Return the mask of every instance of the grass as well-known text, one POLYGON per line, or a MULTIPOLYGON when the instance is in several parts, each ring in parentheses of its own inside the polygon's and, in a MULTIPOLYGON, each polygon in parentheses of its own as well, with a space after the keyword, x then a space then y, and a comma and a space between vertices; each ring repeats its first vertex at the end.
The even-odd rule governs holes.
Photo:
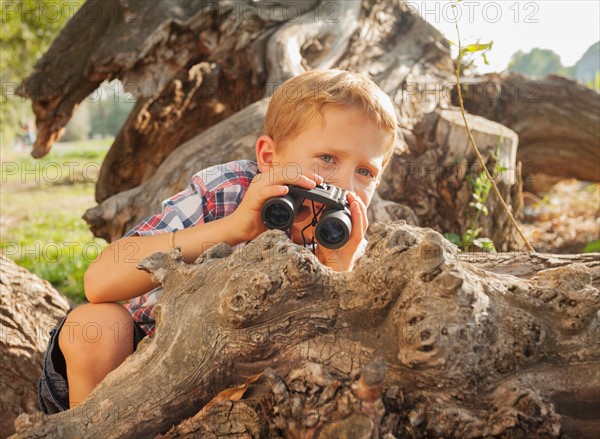
POLYGON ((28 154, 3 146, 1 150, 0 163, 2 168, 0 195, 0 249, 5 255, 41 278, 47 280, 59 291, 77 304, 84 303, 83 275, 89 264, 107 244, 103 239, 94 238, 82 217, 87 209, 97 205, 94 199, 95 183, 99 169, 113 139, 103 139, 56 144, 48 155, 37 161, 28 154))

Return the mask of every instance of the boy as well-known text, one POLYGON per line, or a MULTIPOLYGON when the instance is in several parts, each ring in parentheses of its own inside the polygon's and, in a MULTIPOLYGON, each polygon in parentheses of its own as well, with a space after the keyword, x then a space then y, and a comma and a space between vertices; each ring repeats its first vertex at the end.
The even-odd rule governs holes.
MULTIPOLYGON (((273 95, 265 118, 265 133, 256 142, 256 162, 241 160, 206 169, 194 175, 189 188, 165 201, 162 213, 146 219, 108 247, 90 266, 84 276, 85 295, 91 303, 77 307, 52 332, 40 385, 40 404, 44 413, 54 413, 79 405, 102 379, 136 349, 137 344, 145 335, 153 336, 155 322, 150 313, 162 290, 152 282, 150 274, 135 268, 139 260, 156 252, 164 252, 176 245, 180 246, 185 263, 191 263, 211 245, 223 241, 235 247, 255 238, 266 230, 261 219, 261 208, 268 198, 287 194, 289 184, 311 189, 324 181, 348 190, 347 200, 350 205, 352 229, 349 241, 337 250, 313 247, 319 261, 336 271, 350 271, 364 250, 365 242, 363 237, 368 225, 366 211, 392 153, 396 137, 396 118, 391 100, 373 82, 359 75, 339 70, 306 72, 283 83, 273 95), (134 249, 135 261, 122 260, 134 249), (131 299, 125 307, 116 302, 131 299)), ((295 244, 304 244, 313 240, 312 203, 307 199, 288 234, 295 244)))

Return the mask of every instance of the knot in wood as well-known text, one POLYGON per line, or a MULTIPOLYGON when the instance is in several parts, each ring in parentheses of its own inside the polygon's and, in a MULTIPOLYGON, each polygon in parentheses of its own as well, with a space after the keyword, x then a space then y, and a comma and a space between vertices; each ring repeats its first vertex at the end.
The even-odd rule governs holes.
POLYGON ((280 277, 258 271, 243 270, 242 272, 236 274, 229 279, 225 286, 221 309, 229 321, 237 327, 241 327, 254 321, 267 312, 282 299, 283 293, 280 289, 282 282, 280 277))

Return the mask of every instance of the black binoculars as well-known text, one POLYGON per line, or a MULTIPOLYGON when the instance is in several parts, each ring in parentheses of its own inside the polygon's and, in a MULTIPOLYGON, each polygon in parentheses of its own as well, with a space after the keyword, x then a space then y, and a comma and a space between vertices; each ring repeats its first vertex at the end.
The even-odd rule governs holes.
POLYGON ((310 190, 291 185, 287 185, 290 191, 284 196, 270 198, 263 206, 261 212, 262 221, 267 228, 285 230, 290 228, 302 206, 305 199, 324 204, 324 210, 317 223, 314 234, 318 243, 324 247, 331 249, 337 249, 346 244, 351 234, 351 215, 346 197, 348 191, 329 184, 323 183, 310 190))

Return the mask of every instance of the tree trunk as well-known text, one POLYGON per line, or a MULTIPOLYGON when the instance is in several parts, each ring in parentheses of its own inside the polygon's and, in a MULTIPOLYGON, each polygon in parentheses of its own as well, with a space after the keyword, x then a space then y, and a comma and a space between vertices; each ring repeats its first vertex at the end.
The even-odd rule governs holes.
POLYGON ((464 103, 467 111, 500 123, 514 130, 519 135, 519 145, 517 160, 523 162, 523 179, 525 184, 534 186, 540 178, 539 174, 597 182, 600 181, 600 97, 597 92, 567 78, 551 75, 543 79, 528 78, 518 74, 503 75, 489 74, 479 78, 466 78, 462 86, 464 103))
MULTIPOLYGON (((492 239, 498 251, 507 251, 524 246, 514 232, 514 228, 496 196, 491 190, 491 184, 485 176, 470 143, 460 110, 437 110, 423 117, 413 131, 415 136, 407 153, 394 155, 379 191, 383 198, 412 207, 420 225, 430 227, 438 231, 465 236, 464 248, 468 248, 472 242, 464 233, 479 229, 478 237, 492 239), (480 199, 486 207, 482 208, 474 198, 476 184, 484 185, 489 193, 485 199, 480 199)), ((505 201, 512 209, 513 215, 518 218, 522 213, 521 170, 515 160, 517 151, 518 137, 514 132, 501 125, 476 116, 468 115, 467 119, 475 141, 505 201)))
MULTIPOLYGON (((138 350, 104 380, 80 406, 50 417, 19 417, 16 437, 153 437, 199 412, 218 391, 240 384, 248 377, 264 370, 272 385, 272 410, 251 415, 251 403, 239 406, 249 417, 254 432, 266 427, 273 435, 288 433, 290 437, 307 437, 295 433, 311 431, 318 437, 334 437, 347 426, 403 437, 513 437, 534 436, 557 437, 566 433, 592 438, 599 430, 596 408, 600 401, 600 388, 596 379, 600 354, 598 348, 600 297, 593 283, 600 275, 598 257, 521 256, 528 271, 521 278, 479 268, 490 260, 473 264, 463 261, 456 248, 435 232, 399 223, 374 225, 366 253, 353 272, 337 273, 321 265, 309 251, 290 242, 282 231, 269 231, 235 253, 226 243, 214 246, 190 265, 183 263, 179 252, 153 254, 139 264, 163 284, 164 292, 156 310, 158 321, 155 337, 143 341, 138 350), (374 370, 362 373, 364 390, 353 389, 352 382, 363 368, 379 356, 387 363, 387 378, 383 381, 381 360, 370 365, 374 370), (302 385, 308 376, 318 386, 302 385)), ((229 403, 223 402, 213 409, 223 411, 229 403)), ((190 420, 179 429, 190 432, 190 420)), ((204 420, 211 407, 196 417, 204 420)), ((212 424, 212 429, 229 428, 212 424)))
MULTIPOLYGON (((33 74, 24 81, 18 92, 32 99, 37 119, 38 136, 33 154, 36 158, 45 155, 60 136, 77 105, 104 80, 119 78, 139 101, 114 143, 101 171, 97 186, 97 201, 102 201, 112 195, 138 185, 150 177, 161 162, 179 145, 253 102, 270 95, 281 82, 308 68, 340 67, 369 74, 389 95, 403 100, 403 84, 446 80, 451 73, 452 65, 447 44, 441 34, 415 14, 401 0, 369 2, 304 0, 292 3, 242 0, 231 2, 156 1, 132 4, 116 0, 85 3, 36 66, 33 74), (65 67, 65 55, 80 62, 65 67), (90 23, 93 13, 101 18, 90 23)), ((414 94, 403 112, 406 125, 421 112, 420 108, 435 105, 429 97, 422 102, 414 94)))
POLYGON ((14 432, 14 421, 20 413, 31 413, 38 410, 37 381, 41 374, 44 355, 47 345, 49 332, 61 318, 65 316, 70 307, 68 301, 47 282, 39 278, 0 254, 0 293, 2 298, 0 306, 0 377, 0 404, 2 408, 2 415, 0 421, 0 437, 6 437, 14 432))

